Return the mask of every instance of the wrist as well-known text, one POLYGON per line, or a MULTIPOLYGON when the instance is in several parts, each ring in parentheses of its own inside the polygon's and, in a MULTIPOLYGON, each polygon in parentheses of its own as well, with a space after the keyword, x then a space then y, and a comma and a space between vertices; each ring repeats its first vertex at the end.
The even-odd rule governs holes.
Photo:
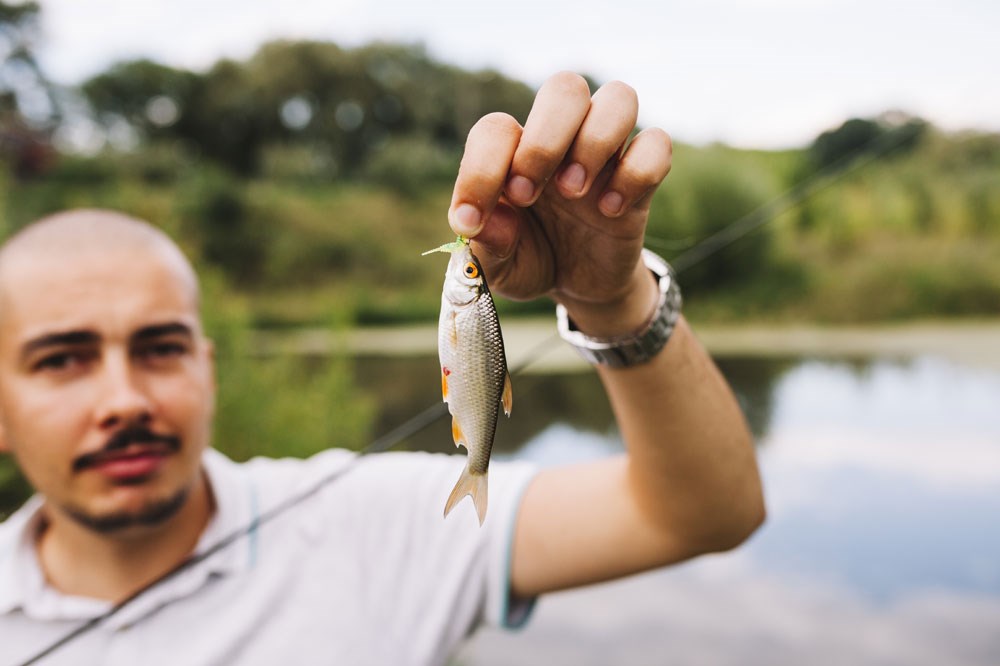
POLYGON ((574 329, 590 337, 601 338, 614 338, 639 333, 648 326, 656 312, 660 296, 656 278, 642 261, 638 261, 632 273, 627 287, 619 298, 603 303, 596 303, 576 301, 560 301, 567 311, 574 329))
POLYGON ((647 250, 642 251, 642 265, 647 275, 655 276, 657 300, 652 314, 643 319, 636 319, 642 311, 639 307, 644 289, 640 286, 636 293, 639 297, 629 306, 627 299, 618 299, 617 307, 619 315, 624 315, 625 319, 613 319, 615 312, 606 306, 598 314, 593 308, 581 310, 586 315, 600 314, 586 324, 591 326, 590 331, 579 327, 566 307, 561 304, 556 309, 558 329, 561 336, 592 364, 621 368, 645 363, 657 355, 668 341, 680 316, 682 301, 681 294, 672 270, 662 258, 647 250), (595 329, 609 332, 602 335, 591 332, 595 329), (635 321, 644 322, 635 327, 635 321))

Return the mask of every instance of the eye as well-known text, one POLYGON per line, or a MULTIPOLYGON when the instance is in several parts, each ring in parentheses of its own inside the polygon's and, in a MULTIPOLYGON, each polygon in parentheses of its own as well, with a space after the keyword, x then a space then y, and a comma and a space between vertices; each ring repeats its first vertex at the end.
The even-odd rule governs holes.
POLYGON ((465 266, 464 271, 465 275, 470 278, 477 278, 479 275, 479 270, 475 263, 469 261, 465 266))
POLYGON ((32 364, 31 368, 34 372, 57 373, 69 373, 84 367, 97 356, 92 353, 81 350, 64 350, 50 353, 40 358, 32 364))
POLYGON ((161 341, 151 342, 136 349, 134 353, 138 357, 151 362, 163 361, 180 357, 188 352, 188 347, 184 342, 166 341, 161 341))
POLYGON ((74 363, 80 360, 68 353, 58 353, 45 356, 33 365, 34 369, 39 370, 45 370, 56 371, 68 369, 74 363))
POLYGON ((143 350, 144 353, 149 356, 163 356, 161 357, 181 355, 185 351, 185 347, 176 343, 157 343, 159 344, 152 345, 143 350))

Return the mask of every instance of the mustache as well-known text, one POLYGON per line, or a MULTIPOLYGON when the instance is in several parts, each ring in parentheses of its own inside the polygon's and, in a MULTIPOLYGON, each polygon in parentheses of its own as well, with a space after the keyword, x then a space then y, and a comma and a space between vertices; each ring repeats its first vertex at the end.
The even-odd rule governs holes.
POLYGON ((133 445, 140 445, 146 447, 152 447, 154 452, 172 453, 180 450, 181 443, 179 438, 175 436, 158 434, 145 427, 137 426, 123 429, 113 434, 99 451, 83 454, 75 459, 73 463, 73 471, 79 471, 100 463, 110 458, 116 457, 119 452, 133 445))

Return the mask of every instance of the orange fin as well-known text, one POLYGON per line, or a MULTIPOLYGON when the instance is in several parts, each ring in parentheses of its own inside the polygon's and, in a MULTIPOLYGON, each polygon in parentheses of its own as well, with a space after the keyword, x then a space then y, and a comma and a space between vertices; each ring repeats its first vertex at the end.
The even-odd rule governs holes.
POLYGON ((455 445, 457 447, 461 445, 466 447, 468 450, 468 444, 459 424, 457 418, 453 416, 452 423, 452 434, 455 445))
POLYGON ((484 522, 487 509, 487 473, 478 474, 473 473, 465 466, 459 479, 449 497, 444 510, 445 518, 459 501, 467 495, 471 495, 481 526, 484 522))
POLYGON ((442 394, 442 398, 444 402, 448 402, 448 388, 447 375, 449 374, 445 368, 442 368, 441 380, 442 394))
POLYGON ((503 390, 501 398, 501 403, 506 416, 510 415, 512 407, 512 389, 509 371, 505 376, 503 390))

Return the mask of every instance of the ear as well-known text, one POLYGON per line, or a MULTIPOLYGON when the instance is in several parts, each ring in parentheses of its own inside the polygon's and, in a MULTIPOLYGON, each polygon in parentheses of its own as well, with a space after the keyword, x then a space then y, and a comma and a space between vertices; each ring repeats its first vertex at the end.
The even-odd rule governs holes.
POLYGON ((0 414, 0 453, 9 453, 10 451, 9 447, 6 441, 5 430, 3 424, 2 414, 0 414))

